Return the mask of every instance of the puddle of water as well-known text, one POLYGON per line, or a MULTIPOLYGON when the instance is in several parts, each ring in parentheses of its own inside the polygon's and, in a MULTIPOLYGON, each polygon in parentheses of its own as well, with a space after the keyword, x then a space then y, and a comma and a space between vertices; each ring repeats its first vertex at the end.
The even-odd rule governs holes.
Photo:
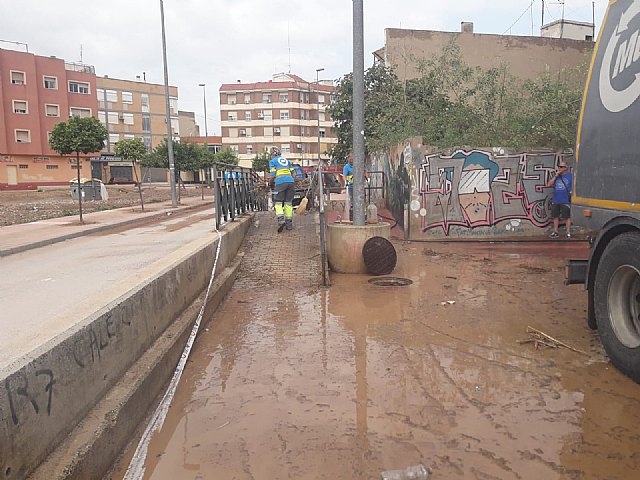
POLYGON ((195 347, 163 429, 152 440, 145 478, 160 480, 178 478, 299 479, 378 479, 381 471, 421 463, 431 466, 437 479, 630 479, 640 467, 637 420, 640 416, 640 387, 604 363, 601 347, 585 322, 586 294, 580 289, 562 286, 561 261, 543 251, 517 258, 508 250, 434 245, 435 255, 424 255, 422 246, 402 246, 394 276, 412 279, 414 284, 400 288, 373 287, 364 275, 332 275, 331 289, 306 292, 275 289, 234 289, 195 347), (585 356, 565 349, 541 350, 517 342, 525 338, 528 324, 589 353, 585 356))

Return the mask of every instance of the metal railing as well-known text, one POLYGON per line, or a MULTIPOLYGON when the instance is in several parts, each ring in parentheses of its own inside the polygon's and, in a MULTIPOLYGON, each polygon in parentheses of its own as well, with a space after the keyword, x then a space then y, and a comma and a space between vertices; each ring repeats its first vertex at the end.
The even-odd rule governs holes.
POLYGON ((268 189, 258 187, 264 184, 257 173, 249 168, 214 163, 211 167, 216 209, 216 228, 220 228, 224 223, 235 220, 236 216, 253 211, 266 211, 268 207, 268 189))
POLYGON ((386 177, 384 171, 369 171, 368 174, 369 178, 369 182, 365 186, 365 202, 367 206, 371 201, 372 195, 372 191, 374 191, 376 197, 380 197, 384 200, 386 188, 386 177))

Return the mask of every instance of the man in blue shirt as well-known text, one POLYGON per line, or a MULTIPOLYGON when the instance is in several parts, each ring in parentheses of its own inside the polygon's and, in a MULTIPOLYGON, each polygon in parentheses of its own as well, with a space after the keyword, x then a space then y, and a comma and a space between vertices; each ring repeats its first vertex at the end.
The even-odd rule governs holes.
POLYGON ((287 230, 293 230, 293 201, 295 190, 294 170, 292 164, 285 158, 280 155, 280 149, 272 146, 271 153, 272 158, 269 164, 271 188, 275 191, 275 208, 278 224, 278 233, 282 232, 285 226, 287 230))
POLYGON ((553 230, 549 237, 556 238, 559 236, 558 231, 559 223, 562 218, 565 222, 567 239, 571 237, 570 228, 571 224, 570 211, 571 197, 573 181, 573 176, 569 169, 568 165, 563 159, 558 166, 557 175, 553 177, 548 181, 546 186, 554 188, 552 199, 551 212, 551 216, 553 220, 553 230))
POLYGON ((351 220, 353 209, 353 156, 350 152, 347 158, 347 162, 343 169, 343 177, 347 188, 346 191, 348 197, 349 205, 349 220, 351 220))

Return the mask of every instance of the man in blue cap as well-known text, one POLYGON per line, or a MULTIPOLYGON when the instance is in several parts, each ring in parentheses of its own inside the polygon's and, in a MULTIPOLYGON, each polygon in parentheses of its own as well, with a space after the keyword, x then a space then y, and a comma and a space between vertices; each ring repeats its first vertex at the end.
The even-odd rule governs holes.
POLYGON ((270 184, 275 193, 275 208, 278 224, 278 233, 282 232, 285 226, 287 230, 293 230, 293 201, 295 190, 294 170, 292 164, 285 158, 281 156, 280 148, 274 146, 271 150, 271 154, 272 158, 269 165, 270 173, 270 184))

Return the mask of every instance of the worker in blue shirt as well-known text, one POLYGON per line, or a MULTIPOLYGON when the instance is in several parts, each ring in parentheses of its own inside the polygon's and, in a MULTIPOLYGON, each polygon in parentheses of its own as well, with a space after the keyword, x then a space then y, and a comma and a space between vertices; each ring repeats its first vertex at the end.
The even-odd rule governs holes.
POLYGON ((343 169, 343 177, 347 188, 347 192, 349 203, 349 220, 352 220, 353 204, 353 156, 350 152, 347 158, 347 162, 343 169))
POLYGON ((275 208, 278 225, 278 233, 282 232, 284 228, 291 231, 293 228, 293 201, 295 190, 294 170, 292 164, 285 158, 281 156, 280 149, 272 146, 271 153, 272 158, 269 164, 270 174, 270 183, 271 187, 275 192, 275 208))

